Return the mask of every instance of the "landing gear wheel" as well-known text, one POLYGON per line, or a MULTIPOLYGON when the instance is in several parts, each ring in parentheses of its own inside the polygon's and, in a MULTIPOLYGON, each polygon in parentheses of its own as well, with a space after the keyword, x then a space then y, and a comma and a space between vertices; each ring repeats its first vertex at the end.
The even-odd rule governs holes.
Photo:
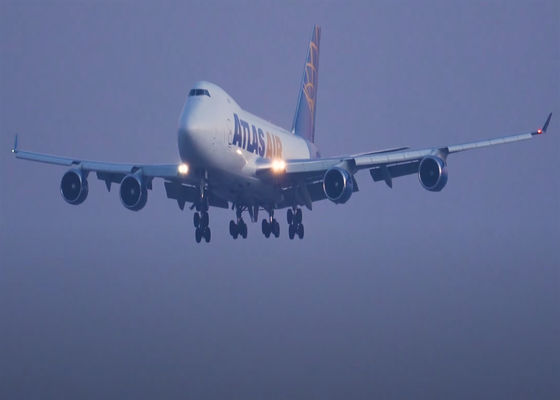
POLYGON ((195 233, 195 239, 197 243, 200 243, 202 238, 202 232, 200 228, 196 228, 195 233))
POLYGON ((301 208, 298 208, 295 213, 294 218, 296 224, 301 224, 302 220, 302 212, 301 208))
POLYGON ((244 239, 248 238, 247 237, 248 232, 246 223, 242 220, 239 222, 239 226, 240 234, 243 238, 244 239))
POLYGON ((232 220, 230 220, 229 229, 230 235, 235 239, 237 239, 239 232, 237 224, 232 220))
POLYGON ((289 230, 288 232, 290 240, 292 240, 294 238, 295 234, 295 226, 292 224, 289 225, 289 230))
POLYGON ((287 214, 287 221, 289 225, 291 225, 293 221, 293 217, 294 217, 292 209, 288 209, 287 214))
POLYGON ((278 221, 275 219, 273 219, 272 222, 272 232, 276 238, 278 238, 280 233, 280 227, 278 221))
POLYGON ((193 216, 193 223, 195 228, 198 228, 200 225, 200 214, 197 212, 195 212, 193 216))
POLYGON ((262 232, 266 238, 269 238, 271 233, 271 227, 269 223, 266 219, 263 219, 262 222, 262 232))
POLYGON ((207 225, 204 229, 204 233, 203 235, 206 242, 207 243, 209 243, 211 239, 211 232, 209 227, 207 225))
POLYGON ((209 223, 209 215, 207 212, 203 211, 201 214, 200 221, 200 226, 203 227, 208 227, 209 223))
POLYGON ((297 233, 299 237, 299 239, 303 239, 304 235, 304 228, 303 224, 299 224, 297 228, 297 233))

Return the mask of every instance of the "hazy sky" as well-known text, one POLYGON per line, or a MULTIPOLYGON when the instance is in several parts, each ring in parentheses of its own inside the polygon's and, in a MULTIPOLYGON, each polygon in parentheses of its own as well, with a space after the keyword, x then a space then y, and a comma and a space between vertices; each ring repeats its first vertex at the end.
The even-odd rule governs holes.
POLYGON ((560 399, 560 172, 560 4, 556 1, 510 1, 240 2, 70 2, 0 2, 0 399, 50 398, 343 399, 399 398, 460 399, 560 399), (361 172, 357 176, 360 189, 344 207, 325 201, 304 212, 306 239, 289 241, 284 211, 280 213, 281 239, 264 239, 259 225, 249 225, 249 239, 233 241, 227 230, 233 211, 211 210, 212 243, 196 245, 191 213, 166 198, 161 180, 154 183, 146 208, 136 214, 121 206, 116 189, 108 193, 103 183, 91 175, 89 198, 80 206, 66 205, 58 190, 65 168, 15 160, 9 151, 16 131, 23 149, 94 159, 148 163, 178 161, 175 125, 191 84, 204 78, 223 87, 246 109, 288 128, 295 109, 307 43, 314 23, 322 26, 316 135, 324 156, 406 145, 416 147, 450 144, 537 129, 551 110, 554 114, 548 134, 531 141, 450 156, 448 185, 440 194, 423 191, 415 175, 397 179, 392 190, 361 172))

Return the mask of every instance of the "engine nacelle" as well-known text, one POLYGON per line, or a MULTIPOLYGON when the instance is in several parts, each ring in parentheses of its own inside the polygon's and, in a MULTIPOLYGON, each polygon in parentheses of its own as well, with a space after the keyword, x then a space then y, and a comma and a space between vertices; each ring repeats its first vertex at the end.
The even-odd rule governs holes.
POLYGON ((80 204, 87 198, 88 192, 88 187, 87 176, 80 169, 71 169, 64 174, 61 180, 60 188, 62 196, 67 203, 74 205, 80 204))
POLYGON ((122 179, 120 186, 120 196, 121 202, 128 210, 137 211, 143 208, 147 202, 147 188, 141 177, 134 175, 127 175, 122 179))
POLYGON ((327 198, 335 203, 340 204, 345 203, 351 196, 354 190, 354 182, 350 173, 345 169, 338 167, 332 167, 326 171, 323 180, 323 188, 327 198))
POLYGON ((421 184, 426 190, 436 192, 441 191, 445 186, 448 179, 447 166, 445 161, 438 157, 432 156, 427 156, 420 163, 418 173, 419 179, 421 184))

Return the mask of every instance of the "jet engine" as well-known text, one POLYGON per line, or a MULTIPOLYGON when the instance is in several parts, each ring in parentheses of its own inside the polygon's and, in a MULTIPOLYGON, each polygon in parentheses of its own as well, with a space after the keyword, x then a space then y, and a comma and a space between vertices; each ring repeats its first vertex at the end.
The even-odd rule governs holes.
POLYGON ((137 211, 141 209, 146 205, 147 199, 147 188, 140 175, 127 175, 122 179, 120 186, 120 196, 121 202, 128 210, 137 211))
POLYGON ((67 203, 75 205, 81 204, 87 197, 88 193, 88 183, 86 174, 78 169, 71 169, 64 174, 61 180, 60 188, 62 196, 67 203))
POLYGON ((426 190, 436 192, 441 191, 445 186, 448 179, 447 166, 445 161, 438 157, 430 156, 423 158, 419 165, 418 175, 421 184, 426 190))
POLYGON ((351 196, 354 189, 354 182, 350 173, 345 169, 338 167, 332 167, 326 171, 323 180, 323 189, 327 198, 337 204, 344 204, 351 196))

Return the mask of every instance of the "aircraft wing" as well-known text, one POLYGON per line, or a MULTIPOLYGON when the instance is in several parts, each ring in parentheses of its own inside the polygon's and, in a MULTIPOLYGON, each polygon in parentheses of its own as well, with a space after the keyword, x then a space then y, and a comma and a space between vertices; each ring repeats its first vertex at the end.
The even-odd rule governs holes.
POLYGON ((77 168, 85 172, 96 172, 98 178, 105 181, 109 190, 111 183, 120 183, 124 176, 138 172, 141 172, 145 178, 152 179, 157 177, 175 181, 188 183, 189 177, 182 175, 179 171, 179 163, 175 164, 138 164, 118 163, 84 160, 73 158, 63 157, 54 155, 25 151, 18 149, 18 140, 16 135, 14 147, 11 151, 15 154, 16 158, 45 163, 77 168))
POLYGON ((551 119, 552 113, 550 113, 542 127, 536 131, 461 144, 415 150, 401 149, 328 158, 301 160, 287 160, 283 162, 265 160, 257 166, 257 176, 266 177, 274 180, 286 189, 300 187, 299 191, 308 192, 302 195, 303 203, 310 207, 310 203, 314 201, 311 188, 322 179, 328 168, 339 167, 346 169, 353 176, 358 170, 369 169, 374 181, 385 181, 388 186, 392 188, 392 178, 417 173, 419 165, 422 159, 428 156, 435 156, 445 160, 449 154, 464 151, 520 141, 527 140, 546 132, 551 119))
MULTIPOLYGON (((165 180, 164 185, 168 198, 176 200, 182 210, 187 202, 195 204, 199 201, 200 191, 199 187, 200 179, 195 174, 181 173, 179 169, 180 163, 172 164, 144 164, 118 163, 84 160, 53 155, 26 151, 18 149, 18 141, 16 136, 13 152, 17 158, 39 162, 77 168, 86 173, 95 172, 98 179, 103 180, 109 191, 112 183, 121 183, 126 175, 139 173, 146 180, 147 188, 151 190, 153 178, 161 178, 165 180)), ((209 196, 209 206, 228 208, 228 202, 218 197, 210 191, 209 196)))

